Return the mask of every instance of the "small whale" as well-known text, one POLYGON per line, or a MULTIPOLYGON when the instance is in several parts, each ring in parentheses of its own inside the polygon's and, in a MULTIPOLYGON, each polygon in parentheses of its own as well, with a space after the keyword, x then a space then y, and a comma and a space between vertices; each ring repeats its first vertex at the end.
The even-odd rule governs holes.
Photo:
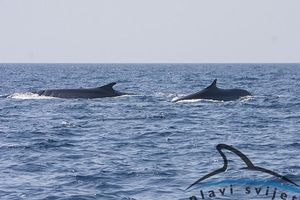
POLYGON ((113 82, 106 85, 99 87, 93 88, 89 88, 69 89, 59 89, 41 90, 33 93, 37 94, 41 96, 45 96, 61 98, 82 98, 91 99, 95 98, 114 97, 124 95, 129 95, 129 93, 120 92, 113 89, 113 87, 116 83, 117 82, 113 82))
POLYGON ((231 101, 236 100, 242 97, 247 96, 251 96, 251 93, 245 90, 241 89, 221 89, 216 86, 217 80, 216 78, 211 85, 204 89, 196 93, 191 94, 175 100, 173 101, 176 102, 183 100, 202 99, 208 99, 222 101, 231 101))
POLYGON ((197 184, 198 184, 207 179, 222 173, 226 172, 228 167, 228 160, 225 154, 222 150, 226 150, 230 151, 235 154, 244 162, 245 165, 246 166, 240 169, 244 170, 248 170, 255 171, 271 175, 281 180, 282 181, 289 183, 295 186, 300 187, 300 186, 285 176, 282 175, 268 169, 254 165, 248 157, 240 151, 233 147, 229 145, 225 144, 219 144, 215 147, 221 156, 223 160, 223 165, 222 167, 211 172, 198 179, 198 180, 193 183, 188 187, 185 189, 187 190, 197 184))

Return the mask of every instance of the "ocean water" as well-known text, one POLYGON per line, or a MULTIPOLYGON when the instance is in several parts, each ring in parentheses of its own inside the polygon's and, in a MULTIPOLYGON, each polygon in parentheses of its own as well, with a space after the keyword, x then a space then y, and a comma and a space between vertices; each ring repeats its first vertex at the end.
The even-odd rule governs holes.
MULTIPOLYGON (((0 199, 105 199, 135 200, 174 199, 188 199, 192 196, 201 197, 199 190, 187 191, 188 186, 204 175, 223 166, 222 158, 216 149, 216 145, 221 143, 231 145, 244 153, 255 165, 266 168, 286 176, 300 185, 300 64, 295 64, 0 64, 0 199), (117 90, 134 93, 134 95, 111 98, 95 99, 63 99, 34 96, 30 91, 42 89, 92 87, 100 86, 115 81, 119 83, 113 87, 117 90), (227 102, 201 100, 195 101, 172 102, 175 98, 198 91, 209 85, 217 77, 219 88, 243 88, 253 93, 253 97, 227 102)), ((219 180, 238 178, 242 176, 257 176, 257 174, 241 172, 238 170, 245 165, 234 153, 226 152, 229 163, 228 171, 215 177, 219 180)), ((240 197, 226 196, 212 199, 246 199, 240 197)), ((255 196, 247 199, 272 199, 255 196)))

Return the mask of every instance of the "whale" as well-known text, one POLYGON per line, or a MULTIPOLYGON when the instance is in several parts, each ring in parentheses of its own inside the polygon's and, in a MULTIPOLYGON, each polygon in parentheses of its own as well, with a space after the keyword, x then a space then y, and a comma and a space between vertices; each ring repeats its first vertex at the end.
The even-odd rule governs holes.
POLYGON ((116 85, 116 82, 113 82, 106 85, 94 88, 89 88, 69 89, 54 89, 40 90, 32 93, 42 96, 46 96, 60 98, 80 98, 91 99, 98 98, 113 97, 125 95, 130 95, 130 93, 120 92, 113 89, 113 86, 116 85))
POLYGON ((239 157, 245 165, 245 166, 240 169, 242 170, 246 170, 255 171, 261 173, 268 174, 282 181, 293 185, 297 187, 300 187, 298 184, 291 180, 287 177, 271 170, 258 166, 252 163, 252 162, 247 156, 237 149, 232 146, 225 144, 219 144, 215 147, 223 160, 223 166, 203 176, 187 187, 186 190, 187 190, 196 185, 199 184, 205 180, 222 173, 226 172, 228 168, 228 160, 224 152, 222 151, 225 150, 230 151, 239 157))
POLYGON ((174 100, 174 102, 176 102, 184 100, 203 99, 217 100, 220 101, 231 101, 236 100, 242 97, 247 96, 251 96, 251 93, 246 90, 240 89, 221 89, 217 87, 217 79, 215 79, 212 83, 211 85, 200 91, 174 100))

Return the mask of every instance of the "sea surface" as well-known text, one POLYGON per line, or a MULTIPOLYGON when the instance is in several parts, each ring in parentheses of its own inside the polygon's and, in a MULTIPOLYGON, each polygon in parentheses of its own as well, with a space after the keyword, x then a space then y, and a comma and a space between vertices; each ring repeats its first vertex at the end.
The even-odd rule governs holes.
MULTIPOLYGON (((32 200, 39 199, 52 200, 81 199, 122 200, 189 199, 192 195, 201 200, 200 189, 186 190, 186 188, 201 177, 223 166, 223 159, 215 147, 220 143, 230 145, 242 152, 256 165, 286 176, 300 185, 300 64, 0 64, 0 199, 28 199, 32 200), (30 92, 42 89, 93 87, 104 85, 111 82, 117 82, 113 89, 135 94, 113 98, 91 99, 62 99, 36 96, 30 92), (218 79, 218 88, 241 88, 249 91, 254 95, 240 100, 227 102, 204 100, 172 102, 176 98, 201 90, 211 84, 214 79, 218 79)), ((228 171, 213 178, 220 181, 248 176, 260 176, 252 172, 238 171, 246 165, 234 153, 224 150, 229 161, 228 171)), ((204 199, 246 199, 227 194, 222 197, 204 199)), ((271 197, 252 196, 247 199, 270 199, 271 197)), ((275 178, 266 176, 267 181, 275 178)))

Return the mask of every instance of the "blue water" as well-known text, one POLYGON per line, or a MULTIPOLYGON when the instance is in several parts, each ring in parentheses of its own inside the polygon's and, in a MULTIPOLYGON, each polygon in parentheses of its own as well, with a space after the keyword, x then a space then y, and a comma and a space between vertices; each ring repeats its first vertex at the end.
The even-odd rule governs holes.
MULTIPOLYGON (((219 143, 231 144, 248 156, 254 164, 287 176, 300 185, 300 64, 294 64, 104 64, 0 64, 0 130, 0 199, 122 199, 120 200, 186 199, 191 196, 185 189, 200 177, 222 166, 223 162, 215 147, 219 143), (39 98, 27 92, 40 89, 93 87, 100 86, 114 81, 118 82, 116 90, 134 93, 136 95, 91 100, 75 99, 39 98), (209 85, 217 77, 219 88, 243 88, 251 92, 253 97, 231 102, 201 101, 171 102, 174 98, 200 90, 209 85)), ((242 176, 238 170, 243 163, 229 151, 230 169, 224 174, 232 179, 242 176)), ((258 176, 252 173, 243 173, 244 176, 258 176)))

